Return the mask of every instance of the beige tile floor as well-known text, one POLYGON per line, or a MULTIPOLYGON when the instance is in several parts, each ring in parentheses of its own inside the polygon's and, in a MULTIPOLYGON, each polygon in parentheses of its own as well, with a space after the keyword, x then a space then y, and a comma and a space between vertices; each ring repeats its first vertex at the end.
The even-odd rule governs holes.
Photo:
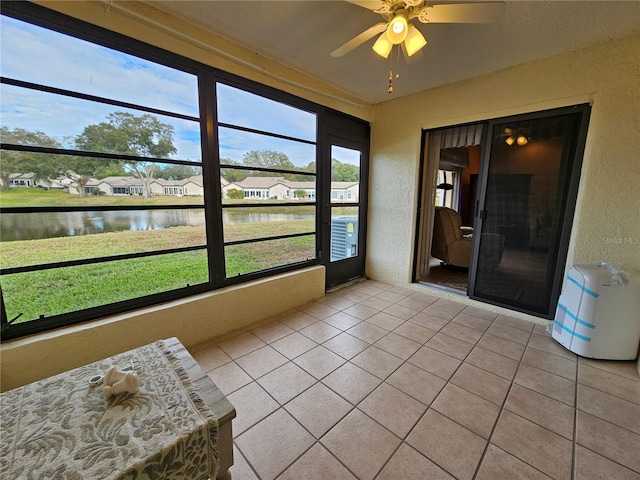
POLYGON ((190 351, 236 408, 238 417, 233 422, 235 463, 231 470, 234 480, 376 479, 381 480, 444 479, 640 479, 640 383, 634 362, 595 361, 578 357, 557 344, 541 326, 464 305, 442 298, 367 280, 328 294, 323 299, 231 335, 193 347, 190 351))

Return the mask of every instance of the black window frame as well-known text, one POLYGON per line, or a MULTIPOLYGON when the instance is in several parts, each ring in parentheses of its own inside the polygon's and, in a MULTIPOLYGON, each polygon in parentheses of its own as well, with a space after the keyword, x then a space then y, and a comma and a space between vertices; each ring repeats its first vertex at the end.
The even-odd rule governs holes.
MULTIPOLYGON (((142 157, 115 155, 120 159, 156 161, 160 163, 202 167, 204 204, 141 207, 135 206, 91 207, 91 210, 123 210, 204 209, 207 245, 123 255, 117 257, 93 258, 60 263, 70 266, 200 249, 207 250, 209 277, 208 282, 117 302, 18 323, 11 323, 14 319, 7 319, 4 296, 0 285, 0 324, 2 341, 110 316, 209 291, 314 265, 320 264, 318 256, 322 243, 320 206, 324 199, 322 179, 317 170, 322 170, 321 157, 325 142, 323 134, 328 113, 338 113, 355 124, 364 125, 369 133, 369 123, 299 97, 218 69, 132 38, 28 2, 1 2, 0 14, 147 60, 174 69, 196 75, 198 83, 199 118, 201 138, 201 165, 192 161, 160 158, 152 159, 142 157), (218 146, 218 126, 215 88, 218 82, 315 114, 316 118, 316 195, 315 201, 291 203, 295 205, 314 205, 316 214, 315 241, 316 258, 227 278, 225 266, 222 211, 234 207, 223 206, 220 179, 221 169, 218 146)), ((146 112, 167 115, 165 111, 35 84, 18 80, 0 77, 0 82, 124 107, 146 112)), ((1 149, 109 158, 111 154, 9 144, 0 144, 1 149)), ((0 207, 0 214, 56 211, 67 212, 83 210, 83 207, 0 207)), ((53 267, 51 265, 6 269, 0 268, 0 275, 53 267)), ((265 169, 277 173, 302 173, 296 171, 265 169)), ((295 233, 282 238, 300 235, 295 233)))
MULTIPOLYGON (((247 85, 246 81, 238 77, 220 72, 216 79, 215 89, 218 83, 238 89, 316 115, 316 141, 307 140, 222 122, 219 122, 216 114, 216 132, 221 127, 292 141, 315 146, 315 156, 316 172, 305 172, 298 170, 291 170, 234 165, 221 163, 217 149, 219 171, 224 168, 282 174, 303 174, 314 178, 316 182, 316 194, 319 190, 317 170, 320 160, 320 126, 321 110, 314 104, 277 90, 259 84, 247 85)), ((277 240, 304 236, 315 235, 315 254, 314 258, 277 267, 230 277, 225 274, 224 283, 231 285, 255 278, 263 277, 265 272, 275 271, 283 272, 315 264, 318 259, 319 241, 317 195, 314 201, 288 201, 278 204, 278 206, 291 207, 297 207, 312 206, 316 207, 316 227, 314 232, 310 232, 248 239, 228 242, 222 239, 223 251, 226 246, 244 245, 261 241, 277 240)), ((221 201, 220 213, 222 225, 222 213, 225 209, 262 208, 272 208, 274 204, 266 204, 259 201, 251 203, 247 202, 234 205, 225 204, 221 201)))

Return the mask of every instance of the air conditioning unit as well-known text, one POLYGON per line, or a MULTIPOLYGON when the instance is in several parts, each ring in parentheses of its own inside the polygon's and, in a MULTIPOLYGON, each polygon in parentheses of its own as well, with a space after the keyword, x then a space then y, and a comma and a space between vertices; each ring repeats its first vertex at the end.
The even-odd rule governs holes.
POLYGON ((331 229, 331 234, 330 257, 331 261, 339 260, 356 256, 358 254, 357 250, 358 238, 358 217, 338 217, 332 218, 331 229))

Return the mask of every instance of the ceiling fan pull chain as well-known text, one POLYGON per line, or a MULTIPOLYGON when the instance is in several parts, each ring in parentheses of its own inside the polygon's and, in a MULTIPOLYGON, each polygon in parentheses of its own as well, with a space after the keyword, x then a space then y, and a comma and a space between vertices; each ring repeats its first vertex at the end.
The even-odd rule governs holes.
POLYGON ((393 93, 393 87, 392 83, 393 81, 392 64, 390 63, 389 71, 388 86, 388 93, 393 93))

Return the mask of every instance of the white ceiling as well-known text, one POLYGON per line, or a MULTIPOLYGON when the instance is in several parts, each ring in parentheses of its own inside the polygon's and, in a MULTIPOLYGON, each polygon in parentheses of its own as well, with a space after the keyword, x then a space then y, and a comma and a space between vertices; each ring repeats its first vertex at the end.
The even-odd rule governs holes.
POLYGON ((394 81, 394 94, 386 93, 390 60, 381 58, 372 51, 373 38, 340 59, 331 57, 330 52, 382 19, 378 14, 343 0, 303 1, 298 0, 280 1, 219 1, 158 1, 146 2, 154 7, 177 16, 236 43, 351 94, 369 103, 377 103, 449 83, 503 69, 507 67, 569 51, 591 44, 640 32, 640 1, 507 1, 504 17, 497 24, 437 24, 425 25, 413 20, 428 40, 421 60, 407 64, 402 56, 393 59, 393 72, 400 72, 400 78, 394 81))

